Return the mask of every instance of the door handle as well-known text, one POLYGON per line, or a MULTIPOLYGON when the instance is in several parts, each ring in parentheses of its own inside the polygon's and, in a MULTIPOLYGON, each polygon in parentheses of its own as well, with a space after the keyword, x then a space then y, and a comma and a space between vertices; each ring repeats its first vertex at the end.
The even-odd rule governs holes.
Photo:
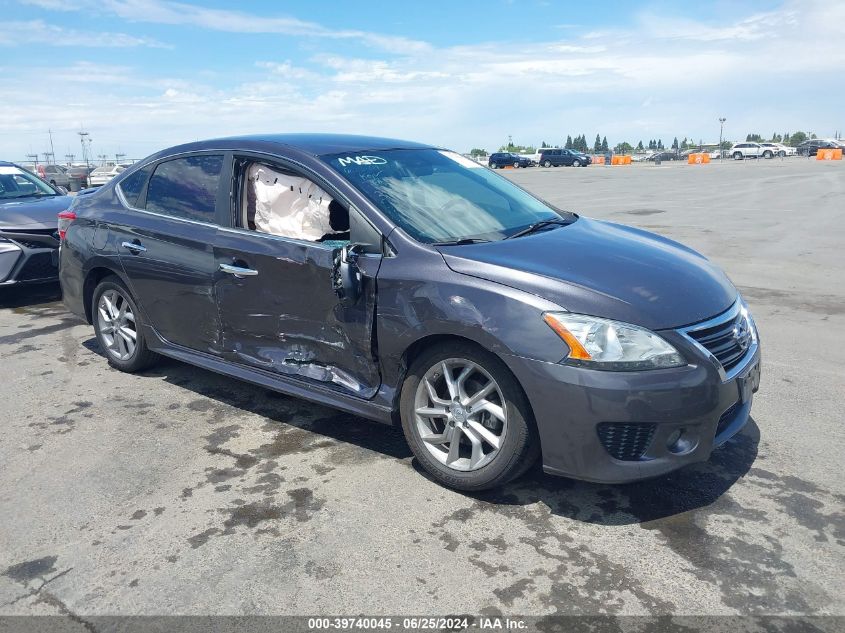
POLYGON ((258 275, 258 271, 253 269, 226 264, 221 263, 219 266, 219 270, 225 273, 234 275, 239 278, 249 276, 254 276, 258 275))
POLYGON ((139 253, 146 252, 147 249, 139 243, 124 241, 121 245, 122 247, 127 249, 136 254, 139 253))

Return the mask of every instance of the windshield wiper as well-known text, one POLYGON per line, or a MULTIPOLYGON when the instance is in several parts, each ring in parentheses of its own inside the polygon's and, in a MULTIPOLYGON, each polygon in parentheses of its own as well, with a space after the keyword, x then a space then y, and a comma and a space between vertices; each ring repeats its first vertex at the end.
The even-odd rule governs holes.
POLYGON ((457 240, 435 242, 431 245, 440 246, 464 245, 482 243, 487 243, 491 241, 491 240, 479 238, 462 238, 457 240))
POLYGON ((523 229, 502 239, 510 239, 530 234, 535 232, 545 227, 555 225, 564 226, 570 224, 571 221, 561 218, 555 218, 538 221, 523 229))

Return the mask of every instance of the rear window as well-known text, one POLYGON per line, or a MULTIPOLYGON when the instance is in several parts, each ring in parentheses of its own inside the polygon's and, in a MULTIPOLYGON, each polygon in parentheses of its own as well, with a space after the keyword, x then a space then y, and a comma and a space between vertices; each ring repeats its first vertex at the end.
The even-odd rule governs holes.
POLYGON ((151 168, 148 166, 133 173, 119 183, 120 189, 129 206, 137 207, 140 195, 149 175, 151 168))
POLYGON ((176 159, 161 163, 157 166, 148 186, 146 201, 146 210, 181 218, 213 223, 215 219, 215 205, 219 180, 223 162, 223 155, 202 155, 176 159))

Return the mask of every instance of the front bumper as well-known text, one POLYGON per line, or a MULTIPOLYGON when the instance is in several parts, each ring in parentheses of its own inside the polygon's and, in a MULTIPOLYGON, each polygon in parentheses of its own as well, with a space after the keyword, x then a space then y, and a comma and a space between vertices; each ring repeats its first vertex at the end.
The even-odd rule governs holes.
POLYGON ((54 237, 40 233, 30 233, 16 232, 0 232, 0 286, 4 286, 28 283, 52 282, 58 280, 58 242, 54 237))
POLYGON ((686 367, 639 372, 615 372, 594 370, 509 356, 505 360, 525 390, 533 410, 541 441, 544 470, 549 473, 602 483, 622 483, 659 476, 689 464, 708 460, 713 450, 739 432, 748 420, 754 393, 759 385, 760 349, 756 342, 727 379, 715 359, 709 358, 678 332, 660 332, 690 361, 686 367), (637 455, 631 458, 631 446, 637 455))

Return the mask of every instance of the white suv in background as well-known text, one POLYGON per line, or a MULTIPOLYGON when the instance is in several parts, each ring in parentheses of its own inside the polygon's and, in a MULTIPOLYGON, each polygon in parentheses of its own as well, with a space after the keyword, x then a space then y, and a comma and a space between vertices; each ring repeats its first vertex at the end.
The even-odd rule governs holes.
POLYGON ((735 143, 729 151, 729 155, 736 160, 748 158, 755 158, 762 157, 768 159, 773 158, 776 153, 775 148, 764 146, 763 144, 754 142, 735 143))
POLYGON ((791 156, 796 155, 796 148, 787 146, 780 143, 770 142, 763 142, 759 144, 764 147, 772 149, 775 155, 780 157, 791 156))

